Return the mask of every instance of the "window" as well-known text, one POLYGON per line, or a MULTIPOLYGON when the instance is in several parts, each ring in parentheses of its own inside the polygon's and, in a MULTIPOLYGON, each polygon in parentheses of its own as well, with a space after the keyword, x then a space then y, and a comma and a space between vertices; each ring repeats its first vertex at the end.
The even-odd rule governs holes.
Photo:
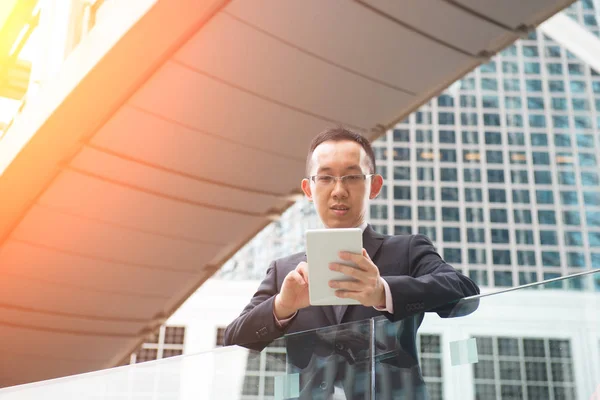
POLYGON ((486 264, 486 251, 483 249, 469 249, 468 252, 468 258, 469 264, 486 264))
POLYGON ((544 225, 556 225, 556 221, 555 212, 552 210, 539 210, 538 213, 538 220, 539 224, 544 225))
POLYGON ((439 133, 439 142, 442 143, 455 143, 456 141, 456 136, 454 131, 450 130, 440 130, 439 133))
POLYGON ((432 143, 433 141, 433 134, 431 130, 429 130, 417 129, 415 133, 416 133, 416 141, 420 143, 432 143))
POLYGON ((467 241, 471 243, 484 243, 485 241, 485 233, 484 229, 480 228, 468 228, 467 231, 467 241))
POLYGON ((462 138, 463 144, 477 144, 479 143, 479 139, 478 132, 476 131, 462 131, 462 138))
POLYGON ((467 208, 465 209, 466 213, 466 218, 468 222, 482 222, 484 221, 483 214, 483 209, 479 208, 467 208))
POLYGON ((455 207, 442 207, 442 220, 445 221, 460 221, 459 213, 459 209, 455 207))
POLYGON ((543 245, 558 245, 558 241, 556 231, 542 230, 541 229, 539 233, 540 235, 540 243, 543 245))
POLYGON ((410 186, 394 186, 394 199, 406 200, 410 200, 411 198, 410 186))
POLYGON ((498 243, 505 244, 509 243, 509 231, 506 229, 491 229, 491 233, 492 243, 498 243))
POLYGON ((370 206, 370 214, 371 218, 378 219, 387 219, 388 217, 388 206, 386 205, 372 204, 370 206))
POLYGON ((518 264, 521 266, 534 266, 536 265, 536 261, 535 252, 533 251, 518 250, 517 252, 518 264))
POLYGON ((544 102, 543 98, 539 97, 527 97, 527 103, 528 109, 533 110, 543 110, 544 108, 544 102))
POLYGON ((418 199, 421 200, 435 200, 435 192, 433 187, 418 187, 418 199))
POLYGON ((534 171, 534 179, 536 184, 552 184, 552 175, 550 171, 534 171))
POLYGON ((513 109, 520 110, 522 107, 521 97, 512 96, 506 96, 505 99, 505 105, 506 109, 513 109))
POLYGON ((438 97, 438 106, 447 107, 453 107, 454 105, 454 98, 451 96, 447 94, 443 94, 438 97))
POLYGON ((502 170, 488 170, 487 172, 487 176, 488 182, 493 183, 503 183, 504 181, 504 171, 502 170))
POLYGON ((465 168, 463 172, 463 177, 465 182, 481 182, 481 171, 482 170, 478 169, 465 168))
POLYGON ((508 213, 506 209, 496 209, 492 208, 491 210, 490 208, 490 221, 493 223, 507 223, 508 221, 508 213))
POLYGON ((488 164, 497 163, 503 163, 503 160, 502 151, 491 150, 487 150, 486 153, 487 162, 488 164))
POLYGON ((449 248, 445 248, 444 251, 444 260, 448 263, 462 263, 461 249, 449 248))
POLYGON ((508 250, 492 250, 492 254, 493 262, 494 265, 510 265, 511 263, 510 251, 508 250))
POLYGON ((481 202, 483 201, 482 194, 482 190, 477 188, 466 188, 464 189, 465 193, 465 202, 481 202))
POLYGON ((392 158, 396 161, 409 161, 410 159, 410 149, 406 148, 396 147, 394 147, 393 152, 394 158, 392 158))
POLYGON ((583 193, 584 197, 584 204, 587 206, 598 206, 599 203, 600 205, 600 192, 585 192, 583 193))
POLYGON ((436 241, 437 239, 437 232, 435 227, 429 226, 419 226, 418 230, 419 234, 425 235, 427 237, 432 241, 436 241))
POLYGON ((532 223, 532 216, 530 211, 529 210, 525 210, 515 209, 514 212, 514 217, 515 223, 530 224, 532 223))
MULTIPOLYGON (((398 166, 394 166, 393 169, 393 176, 394 180, 409 180, 411 179, 410 175, 411 175, 410 167, 398 166)), ((427 179, 419 174, 419 170, 417 174, 419 180, 433 180, 433 176, 429 179, 427 179)), ((432 175, 433 175, 433 169, 430 168, 431 170, 432 175)), ((421 170, 425 168, 423 168, 419 168, 420 171, 421 170)))
POLYGON ((538 133, 534 133, 532 134, 531 135, 531 142, 532 146, 548 146, 548 142, 547 135, 545 134, 538 133))
POLYGON ((559 171, 558 174, 558 178, 559 184, 564 185, 575 185, 576 181, 574 172, 570 171, 559 171))
POLYGON ((397 220, 410 220, 412 217, 412 211, 410 206, 400 206, 396 205, 395 207, 394 205, 394 218, 397 220))
POLYGON ((435 207, 418 206, 418 219, 420 220, 431 221, 435 221, 436 217, 436 211, 435 207))
POLYGON ((394 129, 393 132, 393 136, 394 142, 409 142, 409 130, 407 129, 394 129))
POLYGON ((441 125, 452 125, 455 123, 454 114, 450 112, 439 112, 438 115, 438 123, 441 125))
POLYGON ((530 199, 529 190, 527 189, 513 189, 512 192, 512 197, 513 203, 521 203, 528 204, 530 203, 530 199))
POLYGON ((564 205, 577 205, 578 203, 578 197, 577 192, 571 191, 561 191, 560 194, 561 199, 561 203, 564 205))
POLYGON ((581 268, 579 267, 584 267, 586 266, 585 257, 583 253, 568 252, 567 255, 567 266, 572 267, 581 268))
POLYGON ((515 235, 517 244, 523 244, 532 245, 534 244, 534 240, 533 233, 531 230, 524 230, 518 229, 516 230, 515 231, 515 235))
POLYGON ((582 223, 581 222, 580 215, 578 211, 563 211, 563 222, 565 225, 578 226, 582 223))
POLYGON ((446 242, 460 242, 460 228, 452 227, 444 227, 443 230, 443 240, 446 242))
POLYGON ((508 138, 509 144, 515 146, 513 145, 524 146, 525 144, 525 137, 523 133, 519 132, 508 132, 508 138))
POLYGON ((500 132, 485 132, 485 143, 488 144, 498 144, 496 145, 502 144, 502 138, 500 132))
POLYGON ((552 191, 548 190, 536 190, 536 200, 538 204, 552 204, 554 203, 552 191))
POLYGON ((458 190, 457 188, 443 187, 441 189, 441 196, 443 201, 458 201, 458 190))
POLYGON ((468 107, 474 108, 477 106, 476 101, 476 97, 471 95, 461 95, 460 98, 460 103, 461 107, 463 107, 470 108, 468 107))
POLYGON ((542 265, 546 267, 560 267, 560 256, 558 252, 554 251, 542 251, 541 256, 542 254, 542 265))
POLYGON ((456 182, 458 179, 457 175, 458 173, 456 168, 440 168, 441 181, 445 181, 456 182))
POLYGON ((488 189, 489 202, 492 203, 506 203, 506 192, 502 189, 488 189))
MULTIPOLYGON (((185 327, 177 326, 171 326, 161 325, 158 329, 146 342, 141 345, 139 349, 130 355, 130 364, 133 364, 176 356, 183 354, 185 331, 185 327)), ((222 345, 224 329, 220 327, 221 331, 217 330, 217 346, 222 345)))
POLYGON ((566 231, 565 234, 565 245, 568 246, 583 246, 583 236, 581 232, 577 231, 566 231))

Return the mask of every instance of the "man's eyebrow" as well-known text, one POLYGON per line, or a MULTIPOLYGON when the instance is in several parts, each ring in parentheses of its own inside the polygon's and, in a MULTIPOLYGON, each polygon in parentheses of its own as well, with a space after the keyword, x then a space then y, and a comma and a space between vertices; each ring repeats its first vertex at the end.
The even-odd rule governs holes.
POLYGON ((358 165, 353 165, 348 167, 344 170, 360 170, 362 171, 361 167, 358 165))
POLYGON ((328 167, 321 167, 319 168, 318 168, 317 172, 328 172, 332 170, 332 168, 328 167))

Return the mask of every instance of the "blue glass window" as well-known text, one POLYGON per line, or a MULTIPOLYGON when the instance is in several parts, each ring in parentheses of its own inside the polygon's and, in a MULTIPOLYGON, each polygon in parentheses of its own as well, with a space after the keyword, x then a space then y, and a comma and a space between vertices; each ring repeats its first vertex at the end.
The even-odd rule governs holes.
POLYGON ((523 55, 526 57, 538 57, 539 55, 537 46, 523 46, 523 55))
POLYGON ((555 134, 554 137, 554 142, 555 146, 566 147, 570 147, 571 145, 571 139, 570 135, 566 134, 555 134))
POLYGON ((394 225, 394 235, 408 235, 412 234, 411 228, 410 226, 398 225, 394 225))
POLYGON ((530 114, 528 119, 529 121, 529 126, 542 128, 546 127, 546 120, 544 115, 530 114))
POLYGON ((453 107, 454 105, 454 98, 451 96, 447 94, 443 94, 438 97, 438 105, 444 107, 444 106, 449 107, 453 107))
POLYGON ((411 194, 410 187, 408 186, 394 186, 394 199, 399 199, 410 200, 411 198, 411 194))
POLYGON ((595 154, 585 153, 581 153, 580 151, 579 156, 579 165, 582 166, 588 166, 586 167, 596 166, 597 164, 596 158, 595 154))
POLYGON ((464 189, 465 193, 465 201, 468 202, 481 202, 483 201, 482 194, 482 190, 478 188, 466 188, 464 189))
POLYGON ((504 61, 502 64, 503 68, 503 72, 506 73, 511 74, 509 73, 518 74, 519 72, 519 68, 518 63, 514 62, 512 62, 504 61))
POLYGON ((513 203, 520 203, 529 204, 531 200, 530 199, 530 194, 528 189, 513 189, 512 191, 512 195, 513 203))
POLYGON ((552 251, 544 251, 541 253, 542 257, 542 262, 543 266, 550 267, 559 267, 560 265, 560 256, 558 252, 552 251))
POLYGON ((445 162, 455 162, 457 161, 456 152, 455 150, 445 149, 441 149, 440 152, 440 161, 445 162))
POLYGON ((370 207, 370 212, 371 218, 378 219, 387 219, 388 217, 388 207, 385 205, 371 204, 370 207))
POLYGON ((446 242, 460 242, 460 228, 452 227, 444 227, 443 230, 443 240, 446 242))
POLYGON ((516 242, 519 244, 530 244, 530 245, 534 244, 534 240, 533 233, 531 230, 524 230, 517 229, 515 232, 516 242))
POLYGON ((497 80, 493 78, 482 78, 481 80, 481 84, 482 90, 488 90, 497 91, 498 89, 497 80))
POLYGON ((527 171, 523 170, 517 170, 519 171, 512 170, 511 173, 511 181, 514 183, 519 184, 523 184, 528 183, 528 175, 527 171))
POLYGON ((574 172, 570 171, 559 171, 558 174, 558 178, 559 184, 564 185, 575 185, 576 181, 575 180, 575 176, 574 172))
POLYGON ((538 79, 527 79, 526 82, 526 90, 529 92, 541 92, 542 90, 542 81, 538 79))
POLYGON ((493 183, 502 183, 505 181, 504 176, 504 171, 502 170, 488 170, 487 173, 488 182, 493 183))
POLYGON ((536 190, 536 200, 538 204, 554 204, 553 194, 552 191, 548 190, 536 190))
POLYGON ((577 145, 582 148, 593 148, 594 146, 594 140, 592 135, 588 134, 577 134, 577 145))
POLYGON ((520 91, 520 83, 519 79, 515 79, 505 78, 504 81, 504 87, 505 91, 520 91))
POLYGON ((583 246, 583 236, 581 232, 577 231, 566 231, 565 234, 565 245, 568 246, 583 246))
POLYGON ((431 130, 427 130, 417 129, 416 132, 416 141, 420 143, 432 143, 433 141, 433 135, 431 130))
POLYGON ((490 210, 490 221, 494 223, 507 223, 508 221, 508 213, 506 209, 497 209, 493 208, 491 209, 490 210))
MULTIPOLYGON (((397 180, 409 180, 411 179, 410 174, 410 167, 400 166, 394 166, 393 171, 394 179, 397 180)), ((432 178, 429 180, 433 180, 433 176, 432 178)), ((420 168, 418 169, 422 169, 424 168, 420 168)))
POLYGON ((494 145, 495 144, 502 144, 502 137, 500 133, 501 132, 494 132, 486 131, 485 134, 485 143, 494 145))
POLYGON ((435 207, 427 206, 429 207, 423 206, 419 206, 418 209, 418 219, 421 220, 430 221, 434 221, 436 218, 436 211, 435 207))
POLYGON ((589 232, 588 234, 588 238, 590 246, 593 247, 600 247, 600 232, 589 232))
POLYGON ((534 266, 536 265, 536 261, 535 252, 533 251, 518 250, 517 253, 518 264, 522 266, 534 266))
POLYGON ((456 182, 458 180, 457 175, 457 169, 455 168, 440 168, 441 178, 442 181, 452 181, 456 182))
POLYGON ((570 86, 571 93, 585 93, 586 89, 586 83, 583 81, 580 81, 572 80, 569 82, 570 86))
POLYGON ((452 187, 442 187, 441 190, 441 195, 442 201, 458 201, 458 188, 452 187))
POLYGON ((577 98, 573 98, 572 101, 572 105, 574 110, 579 111, 586 111, 590 110, 590 108, 589 103, 587 99, 577 98))
POLYGON ((539 235, 540 233, 540 243, 543 245, 557 245, 558 241, 556 231, 544 230, 540 230, 539 235))
POLYGON ((435 200, 435 192, 433 187, 419 187, 417 188, 418 192, 418 199, 421 200, 435 200))
POLYGON ((478 121, 478 114, 476 113, 470 113, 462 112, 461 115, 461 124, 466 126, 473 125, 477 125, 478 121))
POLYGON ((448 112, 439 112, 438 115, 438 123, 441 125, 453 125, 455 122, 454 113, 448 112))
POLYGON ((533 164, 536 165, 550 165, 550 158, 548 153, 546 152, 534 152, 536 151, 532 152, 533 164))
POLYGON ((479 140, 478 132, 476 131, 462 131, 462 140, 464 144, 478 144, 479 142, 478 138, 479 140))
POLYGON ((394 156, 394 160, 399 161, 406 161, 410 160, 410 149, 406 148, 394 147, 394 151, 393 152, 394 156))
POLYGON ((410 138, 409 137, 409 130, 407 129, 394 129, 393 132, 393 138, 395 142, 409 142, 410 138))
POLYGON ((548 63, 546 64, 548 72, 551 75, 562 75, 563 73, 563 71, 562 64, 558 63, 548 63))
POLYGON ((485 241, 485 234, 484 229, 480 228, 468 228, 467 231, 467 241, 471 243, 484 243, 485 241))
POLYGON ((465 168, 463 172, 464 180, 466 182, 481 182, 481 171, 482 170, 478 169, 465 168))
POLYGON ((456 136, 454 131, 452 130, 440 130, 439 133, 439 142, 442 143, 455 143, 456 141, 456 136))
POLYGON ((499 101, 498 96, 492 95, 486 95, 482 96, 482 104, 484 108, 499 108, 499 101))
POLYGON ((397 220, 410 220, 412 217, 412 211, 410 206, 394 206, 394 218, 397 220))
POLYGON ((596 206, 600 205, 600 192, 585 192, 583 193, 584 197, 584 204, 587 206, 596 206))
POLYGON ((540 74, 540 64, 536 62, 525 62, 524 65, 524 70, 526 74, 540 74))
POLYGON ((508 141, 510 145, 524 146, 525 144, 525 137, 523 133, 519 132, 508 132, 508 141))
POLYGON ((468 249, 468 254, 469 264, 486 264, 486 251, 482 249, 468 249))
POLYGON ((581 224, 581 220, 579 212, 570 210, 571 211, 563 211, 563 223, 566 225, 575 225, 577 226, 581 224))
POLYGON ((564 205, 577 205, 578 203, 578 199, 577 192, 571 191, 561 191, 560 194, 561 199, 561 203, 564 205))
POLYGON ((486 153, 487 164, 499 163, 503 163, 503 158, 502 151, 492 150, 487 150, 486 153))
POLYGON ((565 91, 564 82, 562 81, 550 80, 549 83, 549 88, 550 92, 563 92, 565 91))
POLYGON ((471 95, 461 95, 460 98, 460 103, 461 107, 465 107, 470 108, 468 107, 474 108, 477 106, 476 101, 476 97, 471 95))
POLYGON ((515 223, 527 224, 531 224, 532 222, 532 216, 530 210, 525 210, 515 209, 513 214, 514 214, 515 223))
POLYGON ((543 110, 544 108, 544 102, 543 98, 539 97, 528 97, 527 100, 527 104, 529 109, 534 110, 543 110))
POLYGON ((561 49, 559 46, 549 45, 545 47, 545 55, 550 58, 560 58, 561 56, 561 49))
POLYGON ((581 172, 581 179, 583 186, 598 186, 600 183, 598 176, 598 174, 594 172, 581 172))
POLYGON ((545 134, 537 133, 533 133, 535 134, 531 134, 531 142, 532 146, 547 146, 548 142, 547 135, 545 134))
POLYGON ((585 261, 585 257, 583 253, 568 252, 567 255, 567 265, 570 267, 574 267, 578 268, 585 267, 586 265, 585 261))
POLYGON ((431 112, 425 111, 418 111, 414 113, 416 122, 418 124, 430 124, 432 123, 431 112))
POLYGON ((419 226, 418 230, 419 234, 420 234, 424 235, 430 239, 430 240, 435 242, 437 239, 437 231, 435 227, 427 226, 419 226))
POLYGON ((552 116, 552 123, 554 128, 567 129, 569 128, 569 120, 568 116, 557 115, 553 115, 555 116, 552 116))
POLYGON ((505 190, 501 189, 488 189, 489 202, 492 203, 506 203, 506 194, 505 190))
POLYGON ((494 285, 497 287, 512 287, 513 285, 512 273, 508 271, 494 271, 494 285))
POLYGON ((444 251, 444 260, 448 263, 462 263, 461 249, 449 248, 445 248, 444 251))
POLYGON ((459 210, 458 208, 454 207, 442 207, 442 211, 441 212, 443 221, 460 221, 459 210))
POLYGON ((499 126, 501 125, 500 120, 500 115, 495 113, 484 113, 483 117, 484 119, 484 125, 487 126, 499 126))
POLYGON ((492 243, 497 243, 504 244, 509 243, 509 231, 506 229, 491 229, 491 233, 492 243))
POLYGON ((483 213, 483 209, 479 208, 467 208, 465 209, 466 213, 466 220, 469 222, 483 222, 484 220, 483 213))
POLYGON ((494 265, 510 265, 511 263, 510 251, 508 250, 492 250, 492 254, 493 262, 494 265))
POLYGON ((586 211, 586 221, 588 226, 596 227, 600 227, 600 212, 596 211, 586 211))
POLYGON ((534 171, 534 179, 536 184, 552 184, 552 175, 550 171, 534 171))
POLYGON ((559 97, 555 97, 557 98, 552 98, 551 103, 551 105, 552 109, 557 110, 567 110, 567 101, 565 98, 559 97))
POLYGON ((574 124, 576 129, 591 129, 592 127, 592 122, 590 118, 586 116, 575 116, 574 119, 574 124))
POLYGON ((546 225, 556 225, 556 219, 555 212, 552 210, 539 210, 538 213, 538 220, 539 224, 546 225))
POLYGON ((506 125, 509 127, 523 127, 523 119, 522 115, 516 114, 506 114, 506 125))
POLYGON ((522 107, 521 97, 511 96, 506 96, 505 99, 505 107, 508 109, 516 109, 520 110, 522 107))

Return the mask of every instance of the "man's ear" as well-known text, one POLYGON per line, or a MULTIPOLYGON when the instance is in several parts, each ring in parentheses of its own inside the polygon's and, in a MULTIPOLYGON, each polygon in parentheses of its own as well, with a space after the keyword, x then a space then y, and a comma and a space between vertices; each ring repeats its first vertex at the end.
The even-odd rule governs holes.
POLYGON ((306 178, 302 180, 301 185, 302 190, 308 199, 308 200, 312 202, 313 201, 311 188, 309 179, 306 179, 306 178))
POLYGON ((373 199, 377 197, 379 194, 382 188, 383 184, 383 179, 381 175, 377 174, 372 177, 371 187, 369 197, 369 199, 373 199))

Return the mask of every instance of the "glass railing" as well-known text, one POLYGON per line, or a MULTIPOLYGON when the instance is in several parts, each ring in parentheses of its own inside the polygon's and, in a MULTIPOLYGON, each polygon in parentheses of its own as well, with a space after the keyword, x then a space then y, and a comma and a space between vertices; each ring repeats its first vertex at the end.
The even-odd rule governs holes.
POLYGON ((495 399, 579 399, 597 399, 600 394, 600 271, 596 270, 507 290, 471 297, 435 310, 448 318, 441 318, 434 312, 413 315, 395 322, 382 317, 287 335, 271 343, 260 352, 234 346, 203 353, 176 357, 9 388, 0 389, 0 399, 237 399, 241 400, 260 399, 495 399))

